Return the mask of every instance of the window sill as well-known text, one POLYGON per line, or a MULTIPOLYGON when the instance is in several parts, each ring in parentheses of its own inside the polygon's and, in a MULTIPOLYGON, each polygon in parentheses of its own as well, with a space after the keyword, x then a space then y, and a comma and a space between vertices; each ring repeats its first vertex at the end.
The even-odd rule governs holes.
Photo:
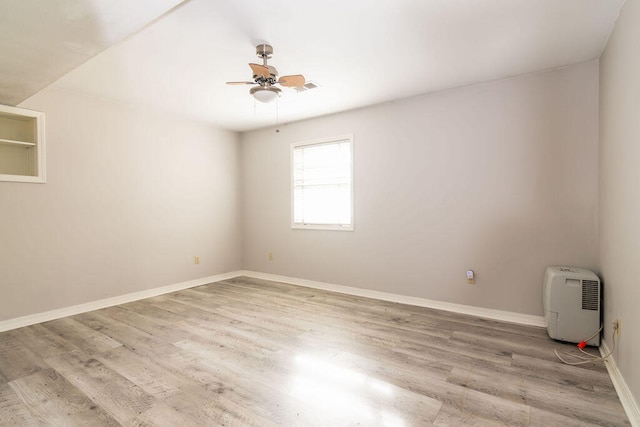
POLYGON ((291 226, 292 229, 320 230, 335 231, 354 231, 353 225, 343 225, 321 224, 309 224, 293 223, 291 226))

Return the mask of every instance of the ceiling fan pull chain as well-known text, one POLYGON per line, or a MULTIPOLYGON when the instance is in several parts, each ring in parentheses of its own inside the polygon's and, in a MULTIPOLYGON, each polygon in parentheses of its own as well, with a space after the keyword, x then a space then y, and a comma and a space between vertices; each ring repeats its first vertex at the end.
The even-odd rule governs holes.
POLYGON ((276 99, 276 128, 275 132, 278 133, 280 132, 279 127, 279 99, 276 99))

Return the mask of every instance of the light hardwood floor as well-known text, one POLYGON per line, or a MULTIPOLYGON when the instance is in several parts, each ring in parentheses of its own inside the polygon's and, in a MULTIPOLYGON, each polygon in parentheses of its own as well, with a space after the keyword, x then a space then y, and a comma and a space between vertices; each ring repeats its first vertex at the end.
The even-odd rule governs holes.
POLYGON ((619 426, 630 425, 602 363, 579 367, 564 365, 557 360, 552 349, 572 351, 576 346, 551 341, 543 329, 509 324, 434 310, 247 278, 238 278, 6 332, 0 334, 0 425, 120 425, 393 426, 458 425, 541 426, 619 426))

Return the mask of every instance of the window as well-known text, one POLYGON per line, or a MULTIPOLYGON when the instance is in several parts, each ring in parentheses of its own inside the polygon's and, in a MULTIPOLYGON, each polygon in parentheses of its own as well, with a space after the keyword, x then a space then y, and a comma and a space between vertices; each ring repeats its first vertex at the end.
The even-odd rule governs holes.
POLYGON ((332 230, 353 230, 353 197, 352 174, 352 136, 346 136, 319 141, 293 144, 291 148, 292 166, 292 228, 302 228, 332 230))

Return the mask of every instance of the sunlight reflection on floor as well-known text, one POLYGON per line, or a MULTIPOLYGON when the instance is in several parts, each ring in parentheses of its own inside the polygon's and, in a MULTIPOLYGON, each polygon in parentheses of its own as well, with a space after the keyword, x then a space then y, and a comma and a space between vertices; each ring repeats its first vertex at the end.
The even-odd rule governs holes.
POLYGON ((291 393, 299 400, 303 401, 306 406, 315 407, 317 413, 331 421, 329 425, 338 421, 348 423, 360 423, 360 425, 377 425, 393 427, 405 427, 406 425, 401 416, 386 409, 392 406, 395 395, 393 387, 389 384, 319 358, 302 353, 295 356, 294 361, 295 374, 292 380, 291 393))

